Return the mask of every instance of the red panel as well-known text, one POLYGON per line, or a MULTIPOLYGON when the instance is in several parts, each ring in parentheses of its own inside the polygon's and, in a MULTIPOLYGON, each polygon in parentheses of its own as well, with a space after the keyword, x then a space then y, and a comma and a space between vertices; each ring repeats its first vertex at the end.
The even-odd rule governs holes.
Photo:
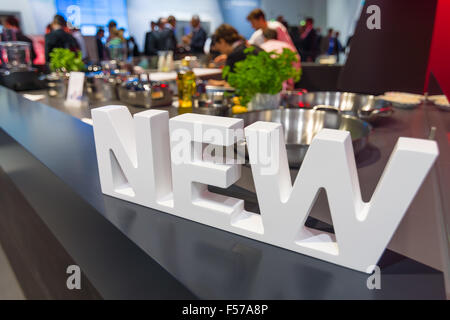
POLYGON ((437 9, 432 43, 429 63, 427 81, 424 89, 428 89, 429 77, 429 73, 433 72, 434 75, 444 93, 448 97, 450 97, 450 0, 439 0, 437 9))

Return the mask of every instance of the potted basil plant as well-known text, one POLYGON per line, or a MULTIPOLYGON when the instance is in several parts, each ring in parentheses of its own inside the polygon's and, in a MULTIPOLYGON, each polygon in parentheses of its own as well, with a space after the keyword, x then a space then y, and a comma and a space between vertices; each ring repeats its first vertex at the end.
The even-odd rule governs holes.
POLYGON ((282 53, 260 51, 257 55, 248 54, 254 50, 254 47, 249 47, 244 51, 247 55, 246 59, 236 63, 233 71, 230 70, 229 66, 225 67, 223 71, 223 76, 236 91, 242 105, 246 105, 251 109, 273 109, 279 107, 280 99, 280 93, 283 88, 283 82, 293 78, 295 82, 299 81, 301 74, 301 70, 297 70, 294 66, 294 62, 298 62, 297 54, 288 49, 284 49, 282 53))
POLYGON ((48 94, 53 97, 59 97, 64 98, 66 95, 68 83, 69 75, 70 71, 85 71, 85 65, 82 60, 81 52, 76 53, 68 49, 64 48, 55 48, 49 53, 50 61, 49 65, 52 72, 51 74, 47 76, 48 88, 48 94))
POLYGON ((62 73, 68 73, 72 71, 85 71, 85 65, 82 60, 82 56, 81 52, 74 52, 69 49, 61 48, 55 48, 49 53, 50 59, 50 68, 53 72, 62 73))

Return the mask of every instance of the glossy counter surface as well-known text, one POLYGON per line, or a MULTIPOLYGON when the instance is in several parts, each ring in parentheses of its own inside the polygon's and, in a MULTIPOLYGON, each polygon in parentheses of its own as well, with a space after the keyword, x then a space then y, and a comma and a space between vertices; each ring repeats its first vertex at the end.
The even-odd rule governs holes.
MULTIPOLYGON (((3 169, 100 294, 103 298, 185 298, 218 299, 319 299, 445 298, 444 282, 442 272, 388 250, 379 263, 382 270, 382 290, 367 289, 367 275, 193 222, 103 195, 100 190, 92 126, 42 103, 32 102, 9 90, 0 87, 0 165, 3 169)), ((381 140, 372 139, 372 151, 358 162, 364 198, 373 191, 364 180, 374 163, 383 161, 385 153, 390 153, 393 142, 381 140)), ((441 215, 445 204, 440 193, 442 187, 436 171, 419 193, 426 194, 418 200, 431 202, 423 203, 433 215, 441 215)), ((407 121, 418 121, 406 129, 399 119, 389 124, 403 136, 424 137, 429 129, 421 118, 426 117, 422 106, 419 110, 408 111, 407 121)), ((246 200, 247 209, 258 210, 255 195, 239 187, 233 187, 225 192, 246 200)), ((415 201, 411 209, 420 211, 422 206, 415 201)), ((372 169, 374 176, 381 173, 372 169)))

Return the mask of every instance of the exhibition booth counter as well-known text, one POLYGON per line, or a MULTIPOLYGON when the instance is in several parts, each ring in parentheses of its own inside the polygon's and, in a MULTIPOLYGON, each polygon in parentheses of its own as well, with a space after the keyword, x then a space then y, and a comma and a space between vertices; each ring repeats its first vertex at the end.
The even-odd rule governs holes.
MULTIPOLYGON (((355 158, 363 200, 370 199, 399 137, 430 138, 436 140, 440 151, 439 157, 422 185, 378 264, 380 268, 380 278, 317 259, 106 195, 102 194, 92 125, 78 119, 86 117, 87 110, 80 112, 78 118, 70 115, 69 107, 59 106, 58 110, 46 104, 31 101, 8 89, 0 87, 0 180, 6 191, 1 202, 7 203, 5 213, 0 216, 0 239, 26 295, 31 296, 45 292, 48 297, 65 297, 66 291, 65 281, 68 264, 79 266, 83 276, 80 297, 115 299, 311 299, 445 299, 444 275, 440 270, 446 267, 442 258, 442 227, 449 204, 444 195, 449 186, 449 154, 447 137, 448 117, 442 117, 442 111, 425 103, 413 110, 397 110, 391 118, 381 119, 383 126, 375 127, 366 148, 355 158), (23 266, 24 262, 36 271, 32 274, 23 266), (30 228, 31 220, 40 228, 30 228)), ((210 191, 244 200, 246 210, 259 213, 257 197, 248 182, 249 168, 242 168, 242 181, 226 189, 209 186, 210 191)), ((333 232, 326 196, 320 195, 305 224, 320 230, 333 232)))

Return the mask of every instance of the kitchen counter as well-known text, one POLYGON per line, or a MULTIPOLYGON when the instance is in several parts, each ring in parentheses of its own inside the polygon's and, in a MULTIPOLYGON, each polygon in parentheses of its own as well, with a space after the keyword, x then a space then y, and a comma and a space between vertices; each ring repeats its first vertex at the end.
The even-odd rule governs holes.
MULTIPOLYGON (((435 126, 441 155, 408 211, 390 245, 380 261, 382 290, 368 290, 367 285, 368 275, 226 232, 101 194, 92 127, 79 119, 90 118, 90 106, 73 108, 47 97, 42 102, 33 102, 10 90, 0 87, 0 165, 11 185, 17 189, 57 242, 81 269, 86 279, 102 298, 249 299, 445 299, 444 274, 437 269, 446 267, 445 250, 448 258, 448 245, 445 241, 449 201, 445 196, 445 190, 449 190, 449 155, 447 135, 449 127, 449 114, 428 105, 422 105, 416 110, 398 110, 392 119, 386 119, 375 128, 369 147, 357 157, 358 171, 364 200, 369 200, 398 136, 427 138, 431 126, 435 126), (422 256, 431 251, 438 254, 422 256), (417 261, 427 259, 428 265, 417 261)), ((258 211, 256 196, 246 187, 233 186, 227 190, 213 190, 244 199, 247 210, 258 211)), ((314 217, 326 222, 328 216, 323 208, 325 201, 319 201, 314 217)), ((9 222, 21 231, 20 211, 16 211, 9 222)), ((330 227, 312 217, 309 222, 319 228, 330 227)), ((51 260, 53 251, 42 250, 41 254, 44 259, 51 260)), ((172 116, 178 112, 177 108, 168 108, 172 116)), ((130 112, 135 113, 144 109, 130 107, 130 112)), ((5 223, 0 212, 0 226, 5 223)))

